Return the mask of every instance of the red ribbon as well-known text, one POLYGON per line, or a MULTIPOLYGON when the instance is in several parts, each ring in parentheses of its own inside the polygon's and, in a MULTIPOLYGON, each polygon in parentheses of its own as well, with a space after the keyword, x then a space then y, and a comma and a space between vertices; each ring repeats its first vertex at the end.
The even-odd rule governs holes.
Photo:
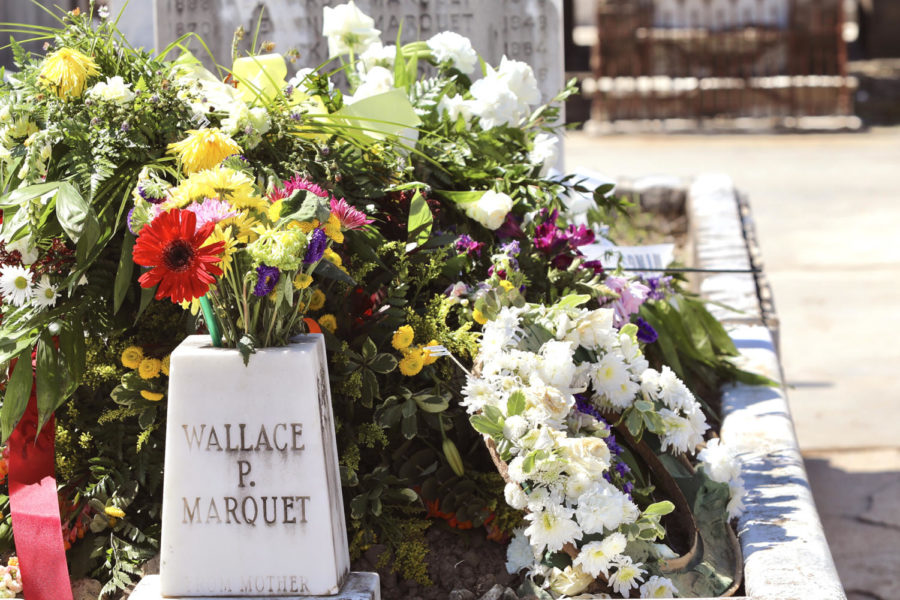
POLYGON ((55 476, 55 419, 51 418, 37 437, 38 415, 35 391, 34 386, 25 413, 8 439, 10 505, 15 545, 22 577, 24 597, 28 600, 73 600, 66 560, 55 476))

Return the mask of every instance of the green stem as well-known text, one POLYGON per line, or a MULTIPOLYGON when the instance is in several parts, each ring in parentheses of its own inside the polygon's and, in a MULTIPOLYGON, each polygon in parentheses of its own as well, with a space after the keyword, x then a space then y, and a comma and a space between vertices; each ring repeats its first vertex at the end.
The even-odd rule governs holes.
POLYGON ((212 341, 213 347, 222 347, 222 336, 220 326, 208 296, 203 296, 200 300, 201 307, 212 341))

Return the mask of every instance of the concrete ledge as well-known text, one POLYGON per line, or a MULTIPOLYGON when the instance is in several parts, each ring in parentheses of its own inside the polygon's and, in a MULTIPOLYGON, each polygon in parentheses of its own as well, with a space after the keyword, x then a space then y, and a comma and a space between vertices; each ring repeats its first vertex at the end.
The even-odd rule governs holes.
MULTIPOLYGON (((277 596, 282 600, 381 600, 379 574, 372 572, 351 572, 341 590, 337 595, 325 596, 277 596)), ((159 575, 148 575, 143 577, 129 597, 129 600, 221 600, 223 596, 173 598, 162 596, 159 590, 159 575)), ((233 600, 257 600, 261 596, 245 597, 227 596, 233 600)))

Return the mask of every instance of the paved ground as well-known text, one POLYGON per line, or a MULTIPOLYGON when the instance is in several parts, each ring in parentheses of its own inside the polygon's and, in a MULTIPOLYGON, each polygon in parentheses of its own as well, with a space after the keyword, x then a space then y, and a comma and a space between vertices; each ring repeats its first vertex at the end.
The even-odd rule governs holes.
POLYGON ((900 372, 900 176, 900 128, 885 128, 857 134, 802 135, 628 136, 595 138, 573 133, 565 144, 568 168, 583 166, 613 176, 637 177, 654 173, 689 177, 702 172, 727 172, 750 198, 781 325, 781 351, 792 411, 819 508, 841 577, 850 599, 900 598, 900 372))

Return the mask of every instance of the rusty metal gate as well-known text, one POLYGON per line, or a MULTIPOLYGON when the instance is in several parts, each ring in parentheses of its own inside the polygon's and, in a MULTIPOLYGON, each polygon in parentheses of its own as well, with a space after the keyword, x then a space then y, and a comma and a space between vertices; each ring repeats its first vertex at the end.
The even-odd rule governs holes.
POLYGON ((592 52, 592 120, 605 121, 632 119, 701 119, 717 117, 790 117, 852 114, 852 79, 846 76, 846 49, 842 36, 844 21, 841 0, 599 0, 597 8, 598 40, 592 52))

